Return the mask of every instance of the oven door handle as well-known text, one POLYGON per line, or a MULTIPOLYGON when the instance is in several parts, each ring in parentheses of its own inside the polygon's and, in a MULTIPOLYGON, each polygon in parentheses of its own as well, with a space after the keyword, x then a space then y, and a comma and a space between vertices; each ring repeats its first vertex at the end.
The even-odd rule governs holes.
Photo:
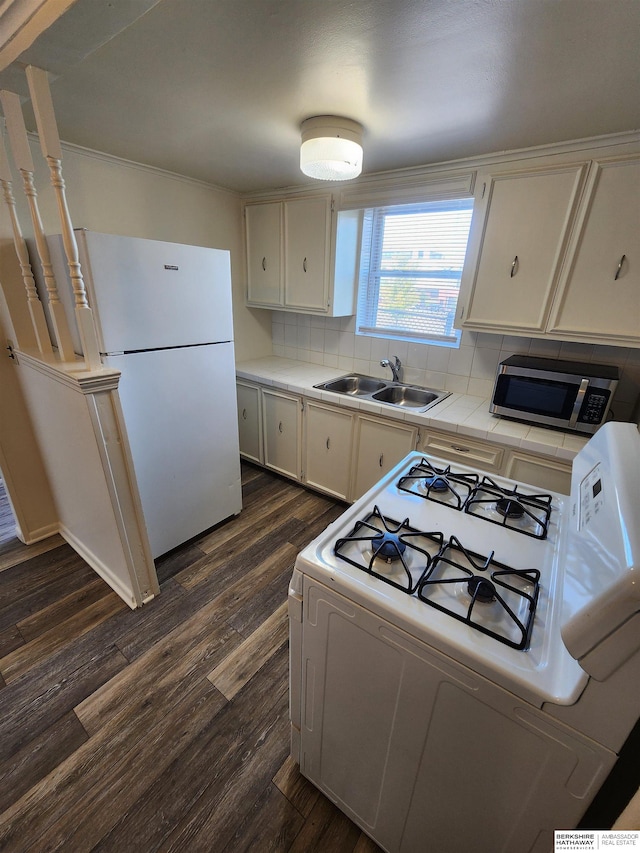
POLYGON ((582 378, 570 419, 568 424, 569 428, 573 428, 576 426, 579 413, 582 406, 587 389, 589 385, 589 380, 586 378, 582 378))

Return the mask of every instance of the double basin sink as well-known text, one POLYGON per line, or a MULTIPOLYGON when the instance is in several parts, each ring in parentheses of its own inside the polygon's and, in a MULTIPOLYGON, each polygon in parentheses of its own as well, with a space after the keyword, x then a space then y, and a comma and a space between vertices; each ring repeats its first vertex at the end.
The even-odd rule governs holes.
POLYGON ((318 389, 368 400, 398 408, 407 408, 417 411, 424 412, 442 400, 449 396, 449 392, 438 391, 394 381, 387 381, 368 376, 353 373, 313 386, 318 389))

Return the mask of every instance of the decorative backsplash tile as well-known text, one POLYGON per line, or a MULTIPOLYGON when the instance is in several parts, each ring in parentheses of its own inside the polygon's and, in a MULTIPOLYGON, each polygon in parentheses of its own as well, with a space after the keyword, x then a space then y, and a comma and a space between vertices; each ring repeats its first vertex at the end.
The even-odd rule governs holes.
POLYGON ((275 311, 272 320, 272 336, 273 354, 302 361, 380 377, 390 376, 389 370, 380 366, 380 360, 396 354, 403 364, 403 381, 419 385, 487 398, 491 395, 498 362, 513 354, 522 354, 618 365, 621 377, 612 408, 616 420, 630 420, 640 393, 640 350, 636 349, 502 335, 463 332, 459 349, 355 335, 355 317, 329 318, 275 311))

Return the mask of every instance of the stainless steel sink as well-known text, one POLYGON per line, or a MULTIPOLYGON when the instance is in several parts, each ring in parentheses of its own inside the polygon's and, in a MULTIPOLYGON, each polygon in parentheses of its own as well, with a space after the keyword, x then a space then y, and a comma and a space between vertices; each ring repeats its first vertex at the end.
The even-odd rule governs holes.
POLYGON ((438 393, 417 387, 404 385, 392 385, 373 394, 373 399, 397 406, 415 408, 419 408, 427 406, 435 401, 438 397, 438 393))
POLYGON ((349 395, 398 408, 409 408, 416 411, 425 411, 450 395, 449 393, 398 382, 381 380, 373 377, 352 373, 327 382, 318 384, 315 388, 340 394, 349 395))
POLYGON ((370 394, 386 387, 386 382, 374 378, 357 374, 351 374, 315 387, 321 387, 325 390, 333 391, 338 393, 362 396, 370 394))

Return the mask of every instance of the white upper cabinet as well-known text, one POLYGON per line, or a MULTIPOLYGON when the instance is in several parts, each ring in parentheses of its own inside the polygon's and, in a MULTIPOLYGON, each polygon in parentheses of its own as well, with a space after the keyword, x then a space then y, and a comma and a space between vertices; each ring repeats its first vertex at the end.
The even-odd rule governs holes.
POLYGON ((284 254, 285 258, 284 293, 284 305, 289 308, 327 312, 329 305, 329 282, 331 211, 330 198, 315 197, 284 202, 284 254))
POLYGON ((357 280, 360 215, 358 211, 347 211, 338 215, 333 212, 331 195, 322 195, 290 198, 273 202, 252 202, 245 205, 247 268, 247 306, 332 316, 346 316, 354 314, 357 280))
POLYGON ((529 334, 545 330, 570 225, 575 211, 586 169, 586 164, 571 165, 532 171, 510 171, 479 174, 476 184, 476 200, 470 238, 463 272, 457 322, 462 328, 486 331, 509 331, 516 334, 529 334))
POLYGON ((640 156, 630 159, 593 162, 589 173, 584 204, 581 208, 559 284, 558 295, 551 318, 550 329, 555 335, 590 340, 605 339, 612 342, 638 344, 640 340, 640 156))
POLYGON ((476 205, 462 281, 456 324, 463 329, 615 345, 640 346, 640 157, 635 154, 516 172, 502 170, 478 175, 476 205))
POLYGON ((265 306, 279 307, 282 302, 282 215, 280 203, 266 203, 246 206, 246 239, 248 284, 247 303, 265 306))

